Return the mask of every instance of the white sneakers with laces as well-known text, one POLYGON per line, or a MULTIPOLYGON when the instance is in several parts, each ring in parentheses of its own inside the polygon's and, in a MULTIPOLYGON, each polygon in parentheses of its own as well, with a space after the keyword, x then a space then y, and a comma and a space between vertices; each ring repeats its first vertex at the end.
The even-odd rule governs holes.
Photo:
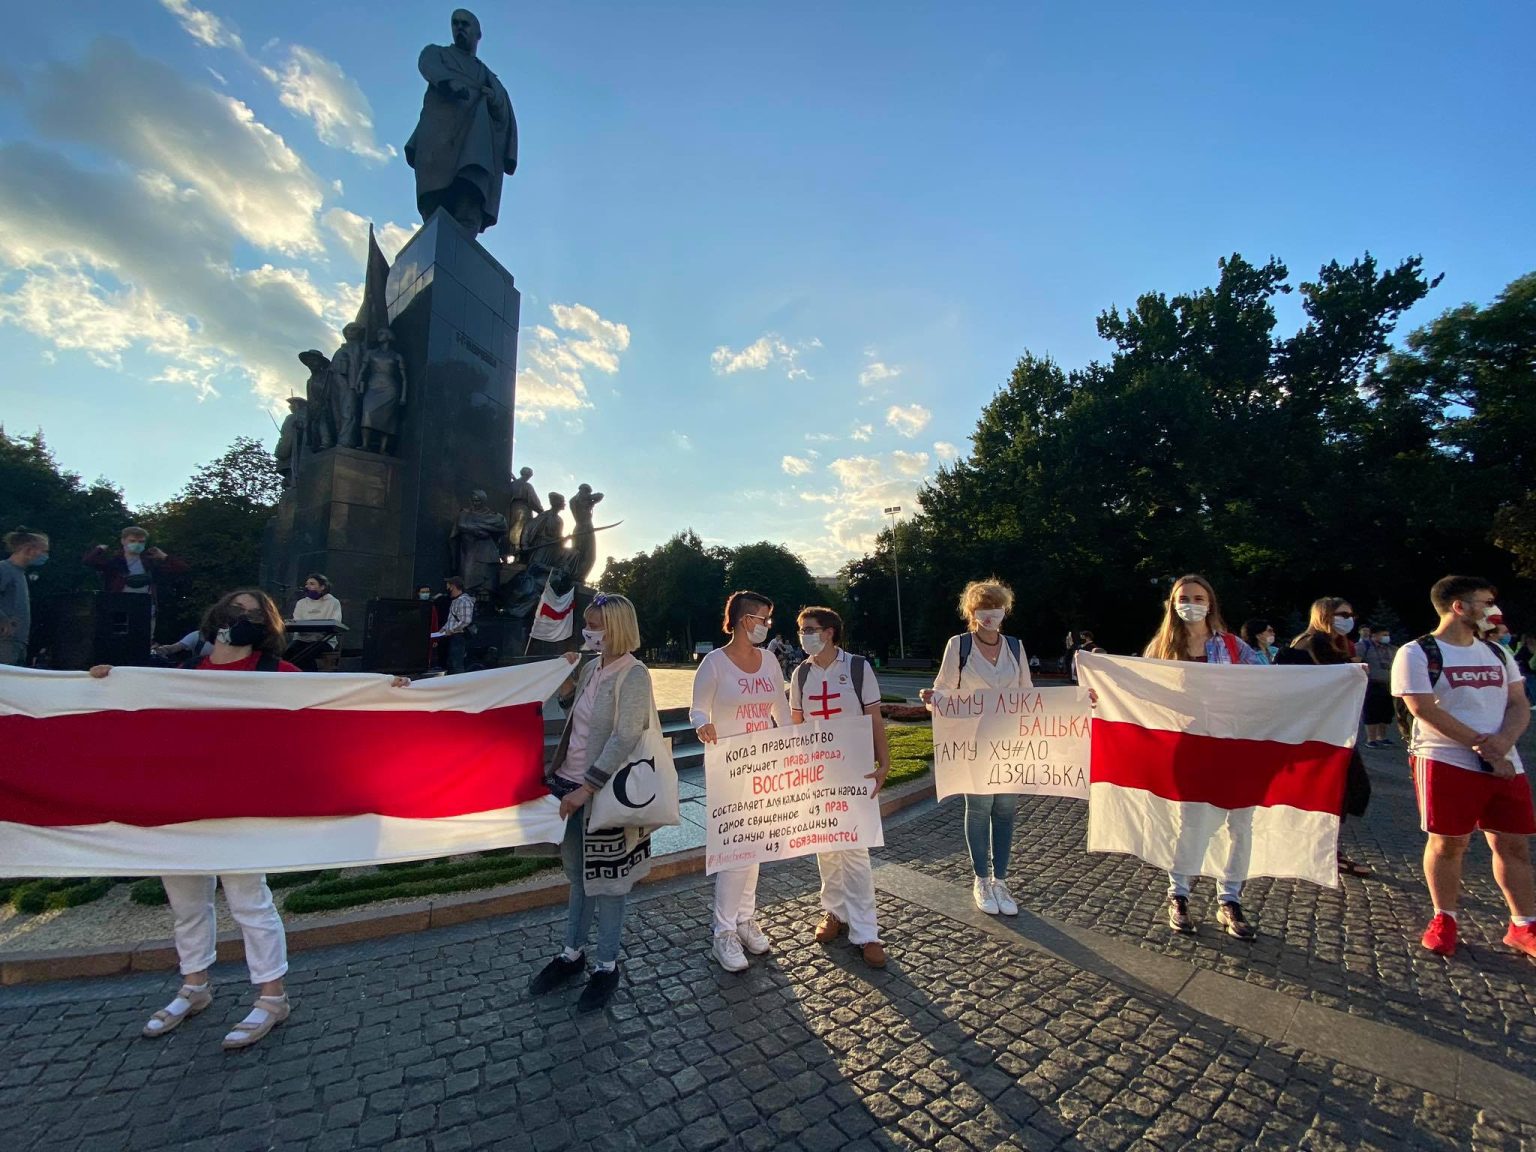
POLYGON ((771 949, 771 943, 767 935, 763 932, 755 919, 752 919, 738 924, 736 930, 737 936, 745 950, 755 955, 764 955, 771 949))
POLYGON ((736 932, 720 932, 715 935, 712 952, 714 956, 723 969, 729 972, 739 972, 748 968, 748 962, 744 953, 742 941, 736 932))
POLYGON ((975 877, 973 885, 973 898, 976 905, 980 910, 988 914, 995 915, 1000 911, 998 902, 994 894, 993 885, 990 880, 980 877, 975 877))
POLYGON ((991 891, 998 911, 1002 914, 1008 916, 1014 916, 1018 914, 1018 906, 1012 897, 1003 879, 994 879, 991 884, 991 891))

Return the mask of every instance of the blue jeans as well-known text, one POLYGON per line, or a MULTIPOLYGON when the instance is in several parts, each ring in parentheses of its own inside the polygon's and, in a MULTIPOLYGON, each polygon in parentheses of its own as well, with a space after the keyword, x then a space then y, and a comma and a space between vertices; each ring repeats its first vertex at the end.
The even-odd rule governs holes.
POLYGON ((627 898, 625 894, 590 896, 585 893, 583 881, 583 832, 586 810, 580 809, 569 818, 561 847, 561 855, 565 874, 570 883, 565 946, 573 951, 583 950, 595 919, 597 923, 597 941, 593 959, 596 964, 608 964, 617 962, 627 898))
MULTIPOLYGON (((1169 872, 1168 896, 1189 897, 1193 882, 1197 877, 1169 872)), ((1217 880, 1218 900, 1223 903, 1230 902, 1240 903, 1243 881, 1217 880)))
POLYGON ((455 633, 446 637, 447 645, 447 673, 461 673, 465 671, 465 661, 467 646, 467 637, 462 633, 455 633))
POLYGON ((976 877, 1003 879, 1007 873, 1019 799, 1018 794, 965 794, 965 836, 976 877))

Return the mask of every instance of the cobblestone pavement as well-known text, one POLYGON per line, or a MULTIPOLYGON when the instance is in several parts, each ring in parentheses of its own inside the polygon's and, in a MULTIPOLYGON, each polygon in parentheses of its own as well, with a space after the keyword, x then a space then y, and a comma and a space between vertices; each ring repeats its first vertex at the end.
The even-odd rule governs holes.
MULTIPOLYGON (((402 1151, 615 1149, 867 1152, 871 1149, 1283 1149, 1536 1149, 1536 1126, 1363 1073, 1117 984, 920 904, 882 895, 881 916, 892 965, 872 973, 845 943, 824 948, 808 941, 817 912, 814 865, 803 860, 765 871, 760 903, 775 953, 740 976, 724 974, 707 959, 709 881, 694 879, 647 891, 630 907, 624 987, 606 1014, 577 1017, 574 990, 530 1002, 524 986, 558 945, 560 913, 534 913, 296 956, 290 980, 296 1014, 252 1051, 223 1055, 217 1041, 247 999, 242 971, 223 965, 215 1007, 160 1041, 139 1040, 138 1026, 168 996, 169 982, 154 975, 0 990, 0 1127, 6 1150, 389 1149, 402 1151)), ((913 863, 942 871, 959 829, 949 808, 888 831, 893 845, 923 846, 913 863)), ((1075 868, 1037 876, 1052 902, 1104 901, 1110 885, 1075 868)), ((1156 906, 1147 877, 1135 876, 1126 902, 1156 906)), ((1226 952, 1208 936, 1189 959, 1212 964, 1226 952)), ((1282 903, 1266 896, 1265 918, 1273 933, 1282 903)), ((1321 910, 1295 920, 1326 927, 1321 910)), ((969 892, 955 888, 955 908, 966 909, 969 892)))
MULTIPOLYGON (((1025 797, 1021 804, 1009 884, 1020 906, 1248 981, 1402 1028, 1530 1075, 1536 1074, 1536 963, 1501 944, 1508 912, 1492 877, 1489 851, 1479 836, 1467 859, 1459 952, 1447 961, 1424 950, 1418 942, 1430 912, 1420 864, 1424 844, 1405 759, 1400 750, 1365 751, 1374 786, 1367 817, 1346 822, 1342 843, 1347 853, 1377 870, 1376 879, 1346 879, 1336 891, 1294 881, 1256 880, 1246 886, 1242 905, 1261 933, 1251 944, 1229 939, 1215 927, 1215 893, 1211 880, 1198 881, 1190 906, 1201 931, 1193 938, 1171 934, 1166 926, 1166 875, 1128 857, 1086 853, 1086 804, 1068 799, 1025 797)), ((970 884, 971 867, 962 850, 962 800, 955 798, 891 836, 884 857, 957 883, 970 884)), ((1536 746, 1527 738, 1521 752, 1528 763, 1536 762, 1536 746)))

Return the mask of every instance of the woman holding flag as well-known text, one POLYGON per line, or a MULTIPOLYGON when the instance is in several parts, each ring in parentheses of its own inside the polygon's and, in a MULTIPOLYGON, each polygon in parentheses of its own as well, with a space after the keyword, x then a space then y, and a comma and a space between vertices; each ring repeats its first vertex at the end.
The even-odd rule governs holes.
MULTIPOLYGON (((726 602, 722 630, 730 636, 729 643, 706 654, 695 674, 690 719, 702 743, 710 744, 719 739, 786 725, 789 719, 783 676, 778 661, 760 647, 767 639, 772 626, 773 601, 757 593, 743 590, 732 593, 726 602)), ((715 878, 713 944, 713 956, 727 972, 739 972, 749 967, 744 950, 760 956, 768 952, 771 944, 755 920, 759 866, 755 863, 741 867, 720 869, 715 878)))
MULTIPOLYGON (((1222 617, 1214 588, 1204 577, 1192 573, 1179 578, 1171 588, 1161 625, 1143 653, 1147 658, 1229 665, 1246 664, 1263 665, 1263 659, 1242 639, 1228 631, 1222 617)), ((1241 904, 1242 881, 1218 881, 1218 922, 1228 934, 1240 939, 1252 939, 1256 933, 1244 916, 1241 904)), ((1168 894, 1168 921, 1172 931, 1192 935, 1196 930, 1188 911, 1188 901, 1194 877, 1170 872, 1168 894)), ((1228 818, 1225 826, 1235 845, 1248 832, 1228 818)))

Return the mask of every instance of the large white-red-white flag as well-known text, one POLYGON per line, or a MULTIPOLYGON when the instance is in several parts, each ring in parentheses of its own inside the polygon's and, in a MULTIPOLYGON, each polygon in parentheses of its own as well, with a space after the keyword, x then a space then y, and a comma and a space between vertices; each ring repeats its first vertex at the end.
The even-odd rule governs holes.
POLYGON ((575 588, 574 584, 563 594, 555 594, 550 585, 545 584, 530 632, 531 638, 543 641, 558 641, 566 639, 572 635, 575 588))
POLYGON ((571 671, 563 659, 392 686, 387 676, 118 668, 99 681, 82 673, 0 668, 0 876, 51 876, 288 871, 428 858, 528 843, 559 842, 564 829, 557 803, 543 785, 543 703, 571 671))
POLYGON ((1362 665, 1287 667, 1206 664, 1109 656, 1079 653, 1079 680, 1097 696, 1091 730, 1088 850, 1129 853, 1168 871, 1238 880, 1259 876, 1300 878, 1334 888, 1338 883, 1336 852, 1346 775, 1356 736, 1367 679, 1362 665))

